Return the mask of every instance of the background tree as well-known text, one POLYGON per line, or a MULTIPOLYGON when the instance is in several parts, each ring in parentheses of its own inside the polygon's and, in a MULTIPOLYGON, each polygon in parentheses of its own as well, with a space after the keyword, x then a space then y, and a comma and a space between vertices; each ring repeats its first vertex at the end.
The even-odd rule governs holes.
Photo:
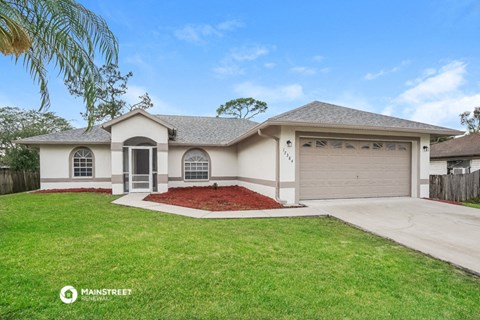
POLYGON ((9 166, 15 170, 38 170, 39 162, 38 150, 14 143, 15 140, 32 136, 62 131, 72 129, 72 127, 68 121, 63 118, 56 115, 52 112, 42 112, 35 110, 26 110, 15 107, 4 107, 0 109, 0 164, 9 166))
POLYGON ((469 111, 466 111, 459 115, 460 117, 461 124, 467 127, 468 131, 471 133, 479 133, 480 131, 480 107, 475 107, 473 113, 469 111))
POLYGON ((94 62, 101 56, 108 64, 117 62, 118 48, 117 40, 103 19, 73 0, 0 0, 0 52, 6 55, 13 55, 15 64, 22 58, 23 64, 40 87, 41 101, 40 111, 50 105, 47 76, 47 67, 51 63, 57 67, 65 79, 82 79, 85 88, 83 98, 86 104, 86 113, 90 127, 93 123, 93 115, 95 111, 96 90, 95 85, 100 76, 99 71, 94 62))
MULTIPOLYGON (((129 78, 133 76, 133 72, 129 72, 125 75, 122 75, 115 64, 109 64, 100 68, 101 79, 97 83, 95 87, 95 94, 97 98, 97 103, 95 106, 93 116, 95 122, 102 122, 105 120, 110 120, 123 114, 124 112, 139 108, 144 110, 153 107, 151 99, 147 93, 139 97, 140 101, 132 105, 127 105, 126 101, 121 98, 126 94, 128 87, 127 85, 129 78)), ((71 94, 78 97, 84 96, 86 88, 84 83, 76 78, 68 79, 65 82, 71 94)), ((85 113, 81 113, 84 118, 88 120, 89 114, 85 113)))
POLYGON ((231 100, 217 108, 217 118, 223 115, 230 116, 236 118, 251 119, 255 116, 266 111, 268 107, 266 103, 262 101, 256 100, 252 98, 239 98, 237 99, 231 100))

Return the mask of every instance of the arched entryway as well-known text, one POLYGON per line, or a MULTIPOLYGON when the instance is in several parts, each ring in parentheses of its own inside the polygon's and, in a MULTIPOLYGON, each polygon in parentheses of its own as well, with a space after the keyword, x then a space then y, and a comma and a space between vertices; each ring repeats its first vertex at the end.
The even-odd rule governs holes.
POLYGON ((123 152, 123 165, 124 187, 124 192, 157 192, 157 153, 156 142, 151 139, 144 137, 134 137, 124 141, 123 152))

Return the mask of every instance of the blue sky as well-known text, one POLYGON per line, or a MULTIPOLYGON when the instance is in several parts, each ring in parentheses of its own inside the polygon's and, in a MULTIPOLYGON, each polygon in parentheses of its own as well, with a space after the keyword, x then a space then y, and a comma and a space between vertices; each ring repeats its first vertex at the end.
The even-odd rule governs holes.
MULTIPOLYGON (((85 6, 105 18, 120 43, 120 68, 125 73, 132 70, 134 76, 130 79, 127 100, 133 103, 139 95, 149 92, 155 105, 152 113, 215 116, 215 109, 224 102, 239 97, 251 97, 268 102, 269 112, 254 119, 258 121, 315 100, 329 102, 364 110, 456 128, 460 128, 458 113, 480 106, 480 4, 476 1, 459 0, 319 1, 166 1, 140 1, 80 0, 85 6)), ((9 57, 0 57, 1 83, 0 89, 0 106, 7 105, 37 109, 40 99, 37 88, 21 65, 14 65, 9 57)), ((83 109, 82 101, 69 95, 54 68, 50 71, 51 111, 73 121, 74 126, 84 126, 84 122, 79 114, 83 109)))

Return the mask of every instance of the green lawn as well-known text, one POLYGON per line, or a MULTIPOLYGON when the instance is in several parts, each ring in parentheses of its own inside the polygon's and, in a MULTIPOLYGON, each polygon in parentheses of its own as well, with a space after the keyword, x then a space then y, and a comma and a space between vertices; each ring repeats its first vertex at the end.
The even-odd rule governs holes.
POLYGON ((388 241, 360 231, 331 218, 215 220, 200 220, 112 205, 113 196, 90 194, 20 194, 0 197, 0 319, 131 319, 161 318, 166 319, 400 319, 480 319, 480 280, 439 261, 429 258, 388 241), (59 298, 59 291, 66 284, 78 288, 131 288, 132 295, 101 301, 86 301, 82 295, 74 304, 64 305, 59 298))
POLYGON ((480 203, 476 202, 464 202, 463 204, 466 206, 474 208, 476 208, 480 209, 480 203))

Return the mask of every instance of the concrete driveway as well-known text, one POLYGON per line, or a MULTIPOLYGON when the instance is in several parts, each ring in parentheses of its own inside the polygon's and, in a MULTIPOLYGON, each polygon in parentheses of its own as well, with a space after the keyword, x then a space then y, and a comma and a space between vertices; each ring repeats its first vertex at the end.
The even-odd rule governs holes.
POLYGON ((303 201, 304 204, 366 230, 432 256, 439 259, 447 261, 480 275, 480 209, 471 208, 427 200, 411 198, 376 198, 370 199, 317 200, 303 201))

